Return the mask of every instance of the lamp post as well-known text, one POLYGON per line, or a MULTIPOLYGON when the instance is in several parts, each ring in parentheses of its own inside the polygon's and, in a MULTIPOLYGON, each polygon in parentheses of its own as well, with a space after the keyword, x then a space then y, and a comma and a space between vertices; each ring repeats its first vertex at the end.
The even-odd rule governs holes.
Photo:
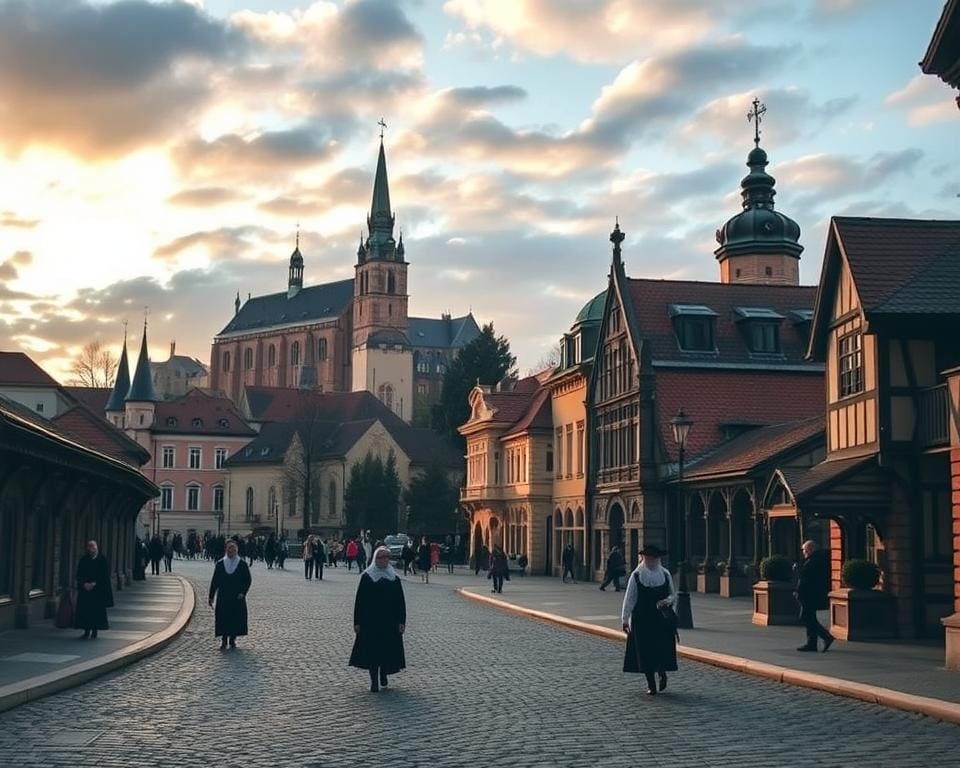
MULTIPOLYGON (((678 491, 680 515, 684 514, 683 503, 683 491, 682 486, 685 445, 688 435, 693 424, 693 420, 686 416, 681 408, 671 422, 674 439, 678 447, 678 491)), ((692 609, 687 584, 687 573, 688 563, 684 561, 681 567, 679 577, 679 588, 677 596, 677 606, 678 628, 693 629, 692 609)), ((690 553, 686 552, 684 557, 689 559, 690 553)))

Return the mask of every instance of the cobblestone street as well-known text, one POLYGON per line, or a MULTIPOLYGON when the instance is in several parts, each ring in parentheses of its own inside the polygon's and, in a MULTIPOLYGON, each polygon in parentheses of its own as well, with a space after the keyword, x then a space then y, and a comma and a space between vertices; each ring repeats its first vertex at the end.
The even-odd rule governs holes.
POLYGON ((250 597, 251 633, 235 652, 220 653, 212 632, 212 614, 204 600, 210 568, 206 563, 174 563, 198 588, 197 612, 183 636, 162 652, 110 676, 0 715, 0 766, 349 766, 370 764, 390 766, 628 766, 654 761, 662 766, 886 765, 935 766, 960 746, 960 728, 933 720, 695 664, 683 664, 664 696, 645 697, 642 678, 621 674, 622 645, 477 606, 455 595, 450 584, 405 583, 409 617, 406 641, 408 670, 392 679, 389 691, 369 694, 366 673, 346 667, 352 635, 350 610, 357 577, 341 568, 327 571, 323 583, 305 582, 296 560, 287 571, 269 571, 257 563, 250 597))

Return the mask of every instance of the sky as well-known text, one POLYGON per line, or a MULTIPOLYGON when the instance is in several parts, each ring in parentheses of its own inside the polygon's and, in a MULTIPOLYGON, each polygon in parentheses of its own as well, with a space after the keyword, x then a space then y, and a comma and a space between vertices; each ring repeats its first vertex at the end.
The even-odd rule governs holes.
POLYGON ((739 187, 754 134, 746 115, 755 96, 767 105, 761 140, 777 183, 777 208, 800 223, 802 283, 817 283, 830 215, 960 218, 960 114, 952 90, 918 69, 944 0, 474 0, 169 0, 0 0, 0 349, 25 351, 62 381, 81 346, 96 338, 118 353, 127 321, 134 353, 147 308, 151 357, 163 361, 175 339, 177 352, 209 361, 211 339, 232 317, 234 297, 284 291, 298 224, 307 285, 351 277, 371 193, 382 117, 392 204, 407 247, 411 316, 472 313, 508 337, 522 372, 544 359, 586 301, 606 287, 614 218, 626 233, 623 259, 630 277, 717 280, 715 230, 740 209, 739 187))

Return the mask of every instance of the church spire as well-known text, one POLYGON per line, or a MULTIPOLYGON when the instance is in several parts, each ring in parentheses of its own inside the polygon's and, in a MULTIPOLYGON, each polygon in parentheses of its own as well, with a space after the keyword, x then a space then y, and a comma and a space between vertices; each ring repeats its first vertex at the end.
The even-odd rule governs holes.
POLYGON ((303 283, 304 260, 299 248, 300 233, 298 224, 297 228, 295 249, 292 253, 290 258, 288 280, 288 299, 295 297, 302 289, 303 283))
POLYGON ((381 135, 381 140, 374 184, 370 214, 368 218, 368 228, 372 237, 376 234, 381 234, 392 240, 394 217, 391 210, 388 180, 383 140, 381 135))
POLYGON ((145 319, 141 346, 135 371, 129 391, 126 397, 126 402, 155 402, 159 399, 156 394, 152 381, 152 375, 148 353, 147 334, 147 323, 145 319))
POLYGON ((124 401, 130 388, 130 380, 127 350, 127 335, 125 326, 123 345, 114 386, 105 408, 107 413, 124 411, 124 401))

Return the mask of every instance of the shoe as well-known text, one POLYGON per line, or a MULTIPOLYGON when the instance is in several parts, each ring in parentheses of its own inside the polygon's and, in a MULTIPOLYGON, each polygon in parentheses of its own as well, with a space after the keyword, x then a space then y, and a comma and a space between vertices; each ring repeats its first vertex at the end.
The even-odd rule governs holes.
POLYGON ((94 628, 91 632, 91 639, 97 639, 98 635, 98 630, 94 628))
POLYGON ((817 647, 815 646, 804 645, 797 648, 796 650, 800 652, 817 652, 817 647))
POLYGON ((658 690, 662 692, 666 689, 667 685, 667 675, 664 673, 660 673, 659 677, 658 686, 658 690))
POLYGON ((229 643, 229 645, 231 649, 235 649, 237 647, 236 644, 236 639, 234 638, 230 638, 229 643))
POLYGON ((823 653, 827 652, 833 643, 835 639, 831 634, 824 641, 822 651, 823 653))
POLYGON ((379 692, 379 687, 376 681, 371 683, 370 691, 371 693, 375 693, 379 692))
POLYGON ((386 688, 388 687, 388 679, 386 675, 385 674, 381 674, 379 683, 381 687, 386 688))
POLYGON ((491 592, 492 593, 496 593, 497 591, 496 589, 492 589, 491 592))
POLYGON ((600 591, 605 591, 605 587, 603 586, 601 586, 599 587, 600 591))
POLYGON ((657 694, 657 692, 655 688, 648 688, 646 692, 647 695, 651 695, 652 696, 657 694))
POLYGON ((220 650, 226 650, 227 646, 227 642, 228 642, 226 638, 223 638, 220 645, 220 650))

